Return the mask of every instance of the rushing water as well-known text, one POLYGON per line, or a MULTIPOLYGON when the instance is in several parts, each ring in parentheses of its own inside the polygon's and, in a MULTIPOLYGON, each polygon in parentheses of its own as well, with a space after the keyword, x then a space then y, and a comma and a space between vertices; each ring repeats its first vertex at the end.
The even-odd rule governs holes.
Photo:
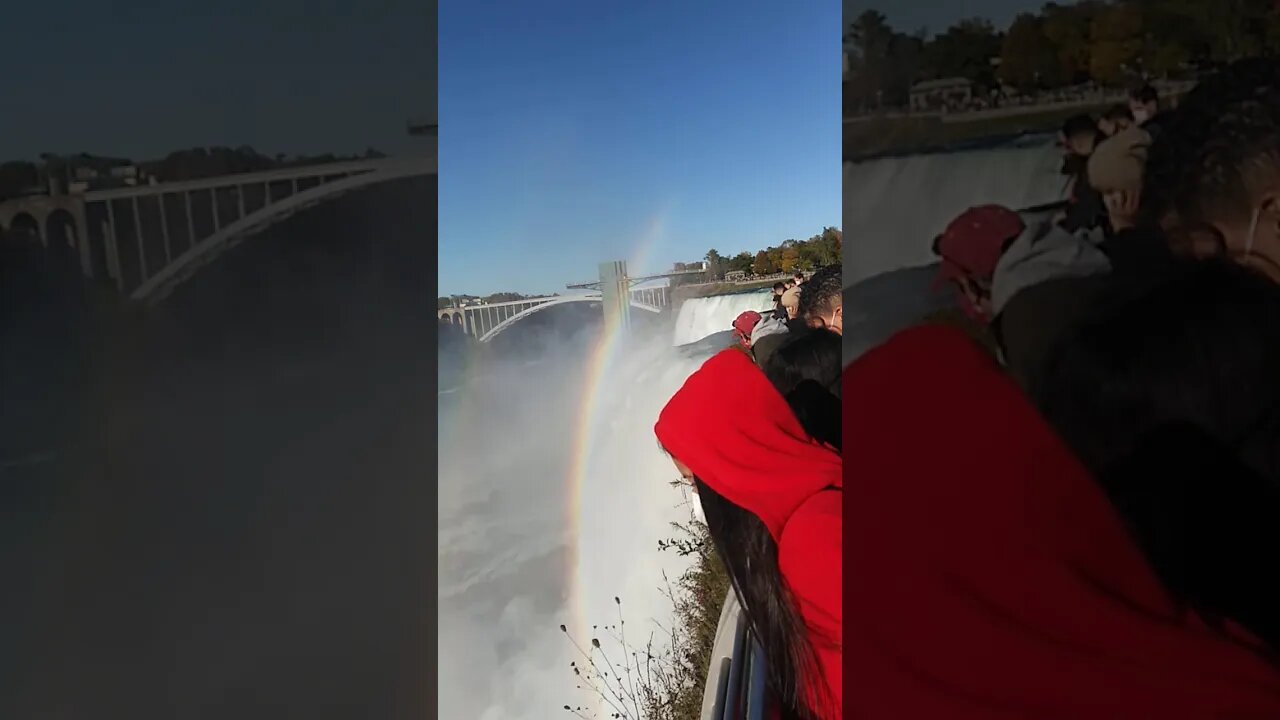
POLYGON ((957 214, 974 205, 998 204, 1017 209, 1053 202, 1063 198, 1066 180, 1059 174, 1061 156, 1049 137, 1035 136, 993 147, 955 152, 884 158, 845 165, 843 183, 845 236, 843 266, 846 286, 888 271, 936 262, 931 250, 932 240, 957 214))
MULTIPOLYGON (((566 704, 588 706, 593 697, 578 688, 568 664, 576 654, 558 626, 563 623, 591 636, 591 626, 617 622, 615 595, 622 599, 631 644, 644 641, 659 622, 668 627, 672 607, 659 591, 664 571, 674 578, 684 565, 678 557, 657 551, 657 541, 670 536, 669 522, 687 519, 694 510, 687 494, 669 485, 677 473, 655 442, 652 429, 661 407, 705 358, 729 340, 718 336, 741 310, 759 306, 760 292, 689 300, 670 326, 636 326, 630 336, 601 346, 600 328, 591 325, 557 344, 517 341, 512 347, 541 347, 533 354, 495 356, 454 344, 441 350, 442 364, 455 368, 439 397, 439 483, 440 717, 497 719, 553 717, 566 704), (670 338, 704 340, 696 345, 673 346, 670 338)), ((606 650, 613 643, 600 632, 606 650)))
POLYGON ((763 313, 772 309, 772 291, 767 289, 689 299, 685 300, 678 311, 673 334, 673 344, 678 346, 696 342, 713 334, 730 330, 734 319, 744 311, 753 310, 763 313))

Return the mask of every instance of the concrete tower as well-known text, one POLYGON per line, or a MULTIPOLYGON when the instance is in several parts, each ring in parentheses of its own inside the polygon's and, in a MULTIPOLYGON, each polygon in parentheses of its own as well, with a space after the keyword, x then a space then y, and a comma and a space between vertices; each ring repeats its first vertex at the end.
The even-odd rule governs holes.
POLYGON ((629 281, 625 261, 613 261, 600 264, 599 268, 605 326, 605 332, 610 333, 617 329, 626 330, 630 325, 629 281))

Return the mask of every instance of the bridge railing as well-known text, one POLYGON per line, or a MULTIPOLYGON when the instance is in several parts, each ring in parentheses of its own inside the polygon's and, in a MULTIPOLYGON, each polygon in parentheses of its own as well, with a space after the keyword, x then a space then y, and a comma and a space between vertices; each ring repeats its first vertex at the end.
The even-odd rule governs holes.
MULTIPOLYGON (((529 314, 540 311, 544 306, 583 302, 602 302, 602 296, 594 294, 556 296, 498 303, 479 304, 456 308, 438 308, 437 313, 439 320, 463 327, 465 332, 482 341, 486 341, 529 314)), ((629 293, 632 306, 654 313, 659 313, 670 304, 670 287, 659 287, 634 289, 629 293)))
POLYGON ((181 193, 239 186, 314 178, 339 177, 407 165, 421 165, 422 158, 372 158, 368 159, 321 164, 295 166, 262 171, 239 173, 208 178, 149 184, 85 192, 84 197, 86 202, 154 195, 162 193, 181 193))
MULTIPOLYGON (((119 290, 137 300, 156 301, 220 253, 266 226, 332 197, 386 180, 435 173, 436 167, 433 157, 375 159, 288 168, 198 180, 158 184, 88 193, 83 196, 84 237, 104 259, 91 269, 114 279, 119 290)), ((86 245, 81 257, 92 254, 86 245)))

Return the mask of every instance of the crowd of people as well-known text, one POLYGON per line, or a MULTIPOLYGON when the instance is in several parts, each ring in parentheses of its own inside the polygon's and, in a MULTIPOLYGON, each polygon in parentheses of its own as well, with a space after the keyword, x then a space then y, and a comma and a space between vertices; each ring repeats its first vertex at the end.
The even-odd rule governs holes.
POLYGON ((847 595, 849 647, 842 661, 867 692, 850 691, 850 711, 865 717, 1097 717, 1280 718, 1280 626, 1265 564, 1280 544, 1273 518, 1280 508, 1280 227, 1280 64, 1252 58, 1236 62, 1198 84, 1176 108, 1163 109, 1148 91, 1135 92, 1129 108, 1067 121, 1060 138, 1073 189, 1065 208, 1038 215, 996 206, 973 207, 954 219, 936 240, 937 282, 947 287, 970 327, 916 322, 866 351, 845 370, 843 426, 856 485, 846 509, 850 530, 844 562, 859 591, 847 595))
POLYGON ((756 641, 765 655, 772 700, 782 717, 842 718, 841 653, 841 392, 842 272, 837 265, 774 286, 774 311, 742 313, 732 325, 738 343, 714 356, 693 374, 663 409, 654 432, 686 482, 695 489, 707 526, 756 641))
POLYGON ((655 427, 660 443, 699 494, 709 528, 768 663, 770 686, 783 717, 960 718, 1121 717, 1280 718, 1280 605, 1264 568, 1280 543, 1280 323, 1280 63, 1240 60, 1204 80, 1170 110, 1143 88, 1126 107, 1066 122, 1060 139, 1072 190, 1064 207, 1028 213, 989 204, 962 212, 936 239, 930 291, 964 319, 959 323, 915 316, 888 331, 855 301, 854 332, 875 336, 850 364, 842 364, 843 306, 838 269, 775 287, 775 311, 745 315, 733 324, 739 344, 709 360, 670 401, 655 427), (851 682, 847 705, 841 684, 845 669, 851 682), (845 474, 855 495, 843 504, 845 474))

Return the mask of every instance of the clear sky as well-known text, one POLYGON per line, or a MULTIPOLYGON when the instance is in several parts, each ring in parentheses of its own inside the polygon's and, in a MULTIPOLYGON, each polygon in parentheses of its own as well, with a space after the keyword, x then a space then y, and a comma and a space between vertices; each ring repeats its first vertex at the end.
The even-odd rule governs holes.
MULTIPOLYGON (((963 2, 952 0, 880 0, 874 3, 863 0, 842 0, 846 18, 851 18, 869 8, 876 9, 883 13, 894 28, 904 32, 913 32, 920 28, 925 28, 931 33, 941 32, 958 20, 974 17, 984 17, 989 19, 999 28, 1007 28, 1017 14, 1024 12, 1036 12, 1045 3, 1037 0, 970 0, 963 2)), ((1058 0, 1060 4, 1072 4, 1075 0, 1058 0)))
POLYGON ((564 291, 564 283, 596 280, 598 263, 626 258, 632 275, 669 268, 672 262, 699 260, 712 247, 725 256, 819 233, 823 227, 841 224, 840 50, 841 7, 836 3, 723 0, 678 1, 550 0, 543 2, 444 0, 440 10, 440 288, 442 294, 564 291))
POLYGON ((42 152, 81 152, 149 160, 177 149, 203 145, 249 145, 266 154, 363 151, 368 146, 392 153, 415 146, 404 128, 409 117, 435 114, 437 0, 221 0, 217 2, 124 0, 117 2, 66 0, 62 2, 16 2, 6 4, 0 62, 5 71, 0 103, 0 159, 34 159, 42 152))

